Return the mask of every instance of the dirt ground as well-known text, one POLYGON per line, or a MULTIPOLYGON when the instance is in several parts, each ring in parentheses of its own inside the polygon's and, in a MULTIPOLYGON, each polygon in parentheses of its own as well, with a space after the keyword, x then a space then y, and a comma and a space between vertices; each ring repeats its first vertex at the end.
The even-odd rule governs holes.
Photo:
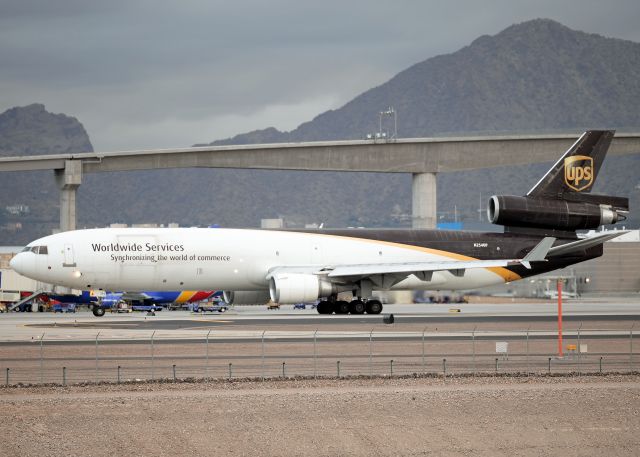
POLYGON ((640 376, 553 377, 420 379, 365 379, 116 385, 61 387, 0 388, 0 419, 4 427, 0 437, 0 456, 229 456, 467 456, 631 456, 640 454, 640 376))

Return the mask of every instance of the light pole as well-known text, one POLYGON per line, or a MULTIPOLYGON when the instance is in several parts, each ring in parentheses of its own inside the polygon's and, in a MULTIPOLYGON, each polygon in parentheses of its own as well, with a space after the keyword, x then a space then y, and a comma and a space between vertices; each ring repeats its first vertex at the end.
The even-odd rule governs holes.
POLYGON ((379 112, 379 126, 378 137, 381 138, 385 137, 392 140, 397 140, 397 113, 393 107, 389 107, 386 111, 379 112), (393 134, 390 136, 385 132, 383 136, 382 128, 383 116, 388 116, 393 118, 393 134))
POLYGON ((563 352, 562 343, 563 339, 562 334, 562 291, 563 279, 558 277, 557 282, 558 304, 558 357, 563 359, 563 352))

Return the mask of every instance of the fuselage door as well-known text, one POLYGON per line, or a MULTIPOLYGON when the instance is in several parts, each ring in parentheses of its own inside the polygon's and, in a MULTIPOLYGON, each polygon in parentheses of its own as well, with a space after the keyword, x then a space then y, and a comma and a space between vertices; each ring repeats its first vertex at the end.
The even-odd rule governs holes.
POLYGON ((75 259, 74 255, 73 246, 72 244, 65 244, 64 247, 64 260, 63 267, 76 267, 75 259))

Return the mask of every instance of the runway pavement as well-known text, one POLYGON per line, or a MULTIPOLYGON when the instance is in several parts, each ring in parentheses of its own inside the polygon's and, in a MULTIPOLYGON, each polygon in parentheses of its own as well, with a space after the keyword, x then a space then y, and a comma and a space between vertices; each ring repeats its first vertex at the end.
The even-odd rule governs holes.
MULTIPOLYGON (((386 305, 382 315, 345 316, 341 315, 320 315, 313 309, 294 310, 292 306, 284 306, 279 310, 267 311, 264 307, 238 306, 226 313, 195 314, 183 311, 162 311, 151 317, 144 313, 118 314, 107 313, 104 317, 96 317, 86 311, 73 314, 32 313, 12 313, 0 315, 0 342, 36 341, 43 337, 50 341, 84 341, 98 337, 102 340, 115 339, 147 339, 152 335, 157 339, 199 339, 209 332, 229 338, 254 338, 266 330, 269 337, 295 338, 301 331, 306 338, 309 332, 317 330, 322 334, 336 332, 361 336, 373 331, 395 337, 428 329, 439 331, 440 338, 445 338, 448 332, 454 338, 456 331, 468 332, 472 329, 493 330, 507 339, 512 334, 518 336, 528 329, 542 332, 554 330, 557 318, 557 305, 553 303, 535 303, 515 301, 512 303, 434 304, 404 304, 386 305), (395 324, 391 326, 383 324, 383 315, 394 314, 395 324)), ((565 302, 563 308, 564 320, 568 334, 580 327, 587 329, 611 329, 615 335, 622 331, 640 332, 640 301, 633 297, 626 298, 585 300, 565 302)))

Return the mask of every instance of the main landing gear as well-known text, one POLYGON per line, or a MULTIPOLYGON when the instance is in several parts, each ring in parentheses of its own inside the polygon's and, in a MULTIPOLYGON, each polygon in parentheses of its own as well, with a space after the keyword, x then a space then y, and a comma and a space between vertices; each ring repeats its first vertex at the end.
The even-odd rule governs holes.
POLYGON ((332 299, 320 301, 317 306, 317 310, 319 314, 347 314, 360 315, 365 313, 370 314, 379 314, 382 312, 383 306, 379 300, 372 299, 368 300, 355 299, 350 302, 332 299))

